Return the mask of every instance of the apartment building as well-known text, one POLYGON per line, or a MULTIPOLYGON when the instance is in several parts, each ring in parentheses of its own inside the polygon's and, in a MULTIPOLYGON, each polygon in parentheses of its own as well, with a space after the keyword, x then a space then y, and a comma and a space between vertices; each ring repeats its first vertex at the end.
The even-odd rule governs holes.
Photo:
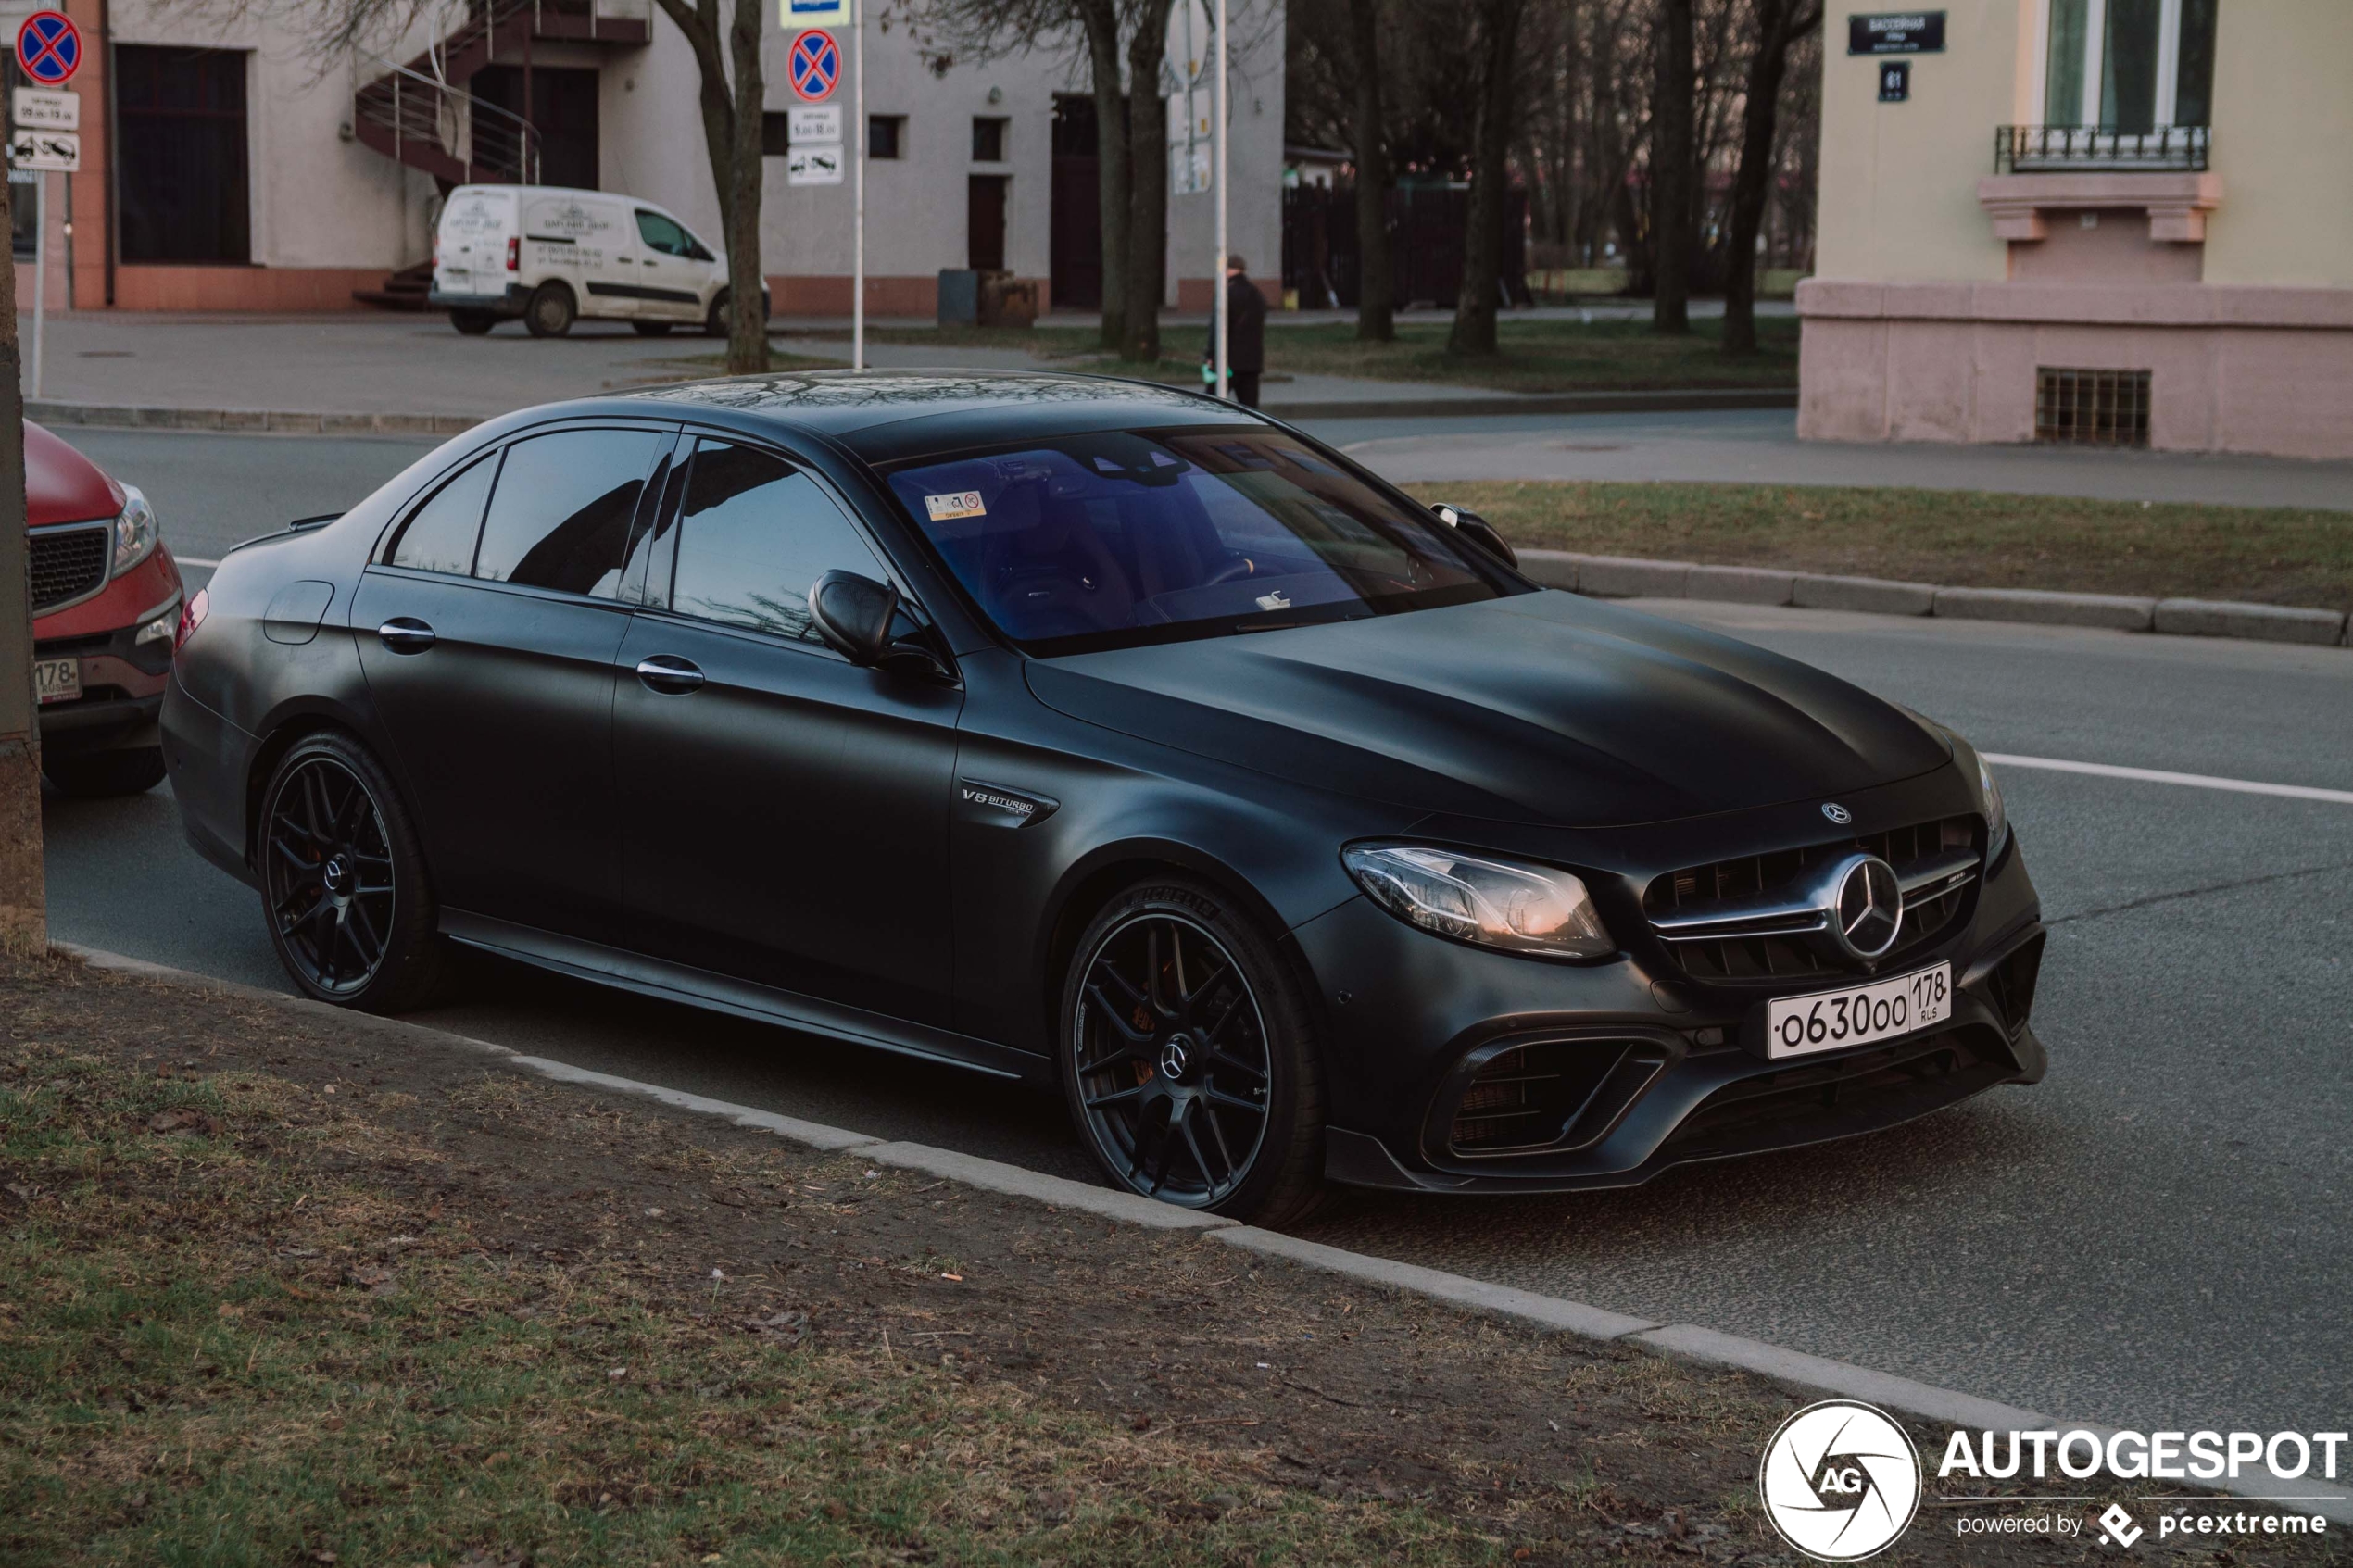
POLYGON ((2353 56, 2353 6, 2345 0, 1948 0, 1942 10, 1833 14, 1826 49, 1818 274, 1802 285, 1801 435, 1814 440, 2111 443, 2171 450, 2353 457, 2353 97, 2344 73, 2353 56))

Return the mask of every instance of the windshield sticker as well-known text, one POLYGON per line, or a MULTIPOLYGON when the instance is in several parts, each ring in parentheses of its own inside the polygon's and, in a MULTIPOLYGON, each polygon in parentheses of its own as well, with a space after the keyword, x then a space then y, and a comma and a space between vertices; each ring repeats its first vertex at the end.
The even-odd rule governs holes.
POLYGON ((965 491, 940 495, 927 495, 924 498, 929 521, 937 522, 987 515, 979 491, 965 491))

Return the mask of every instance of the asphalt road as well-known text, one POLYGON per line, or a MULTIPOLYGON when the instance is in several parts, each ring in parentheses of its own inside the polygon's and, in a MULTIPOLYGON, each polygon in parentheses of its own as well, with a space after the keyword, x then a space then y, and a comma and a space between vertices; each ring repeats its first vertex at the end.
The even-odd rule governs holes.
MULTIPOLYGON (((2053 931, 2036 1020, 2054 1064, 2043 1085, 2005 1089, 1903 1130, 1815 1150, 1676 1173, 1637 1191, 1553 1199, 1447 1200, 1361 1197, 1311 1228, 1318 1238, 1666 1320, 1702 1323, 2070 1417, 2122 1426, 2344 1430, 2353 1405, 2343 1304, 2353 1296, 2353 1096, 2344 1048, 2353 1008, 2353 807, 2012 768, 2002 777, 2053 931)), ((1987 750, 2344 789, 2353 787, 2353 653, 2118 634, 1676 603, 1653 607, 1790 652, 1957 725, 1987 750)), ((1091 1172, 1054 1102, 961 1074, 634 998, 484 960, 459 997, 419 1021, 577 1063, 893 1137, 911 1137, 1083 1178, 1091 1172)), ((263 985, 283 987, 252 896, 183 848, 167 788, 128 802, 47 802, 52 926, 57 936, 263 985)), ((176 548, 258 531, 254 522, 339 507, 416 449, 399 443, 202 439, 125 433, 88 441, 88 450, 155 495, 176 548), (131 459, 178 457, 182 445, 205 452, 165 471, 131 459)))

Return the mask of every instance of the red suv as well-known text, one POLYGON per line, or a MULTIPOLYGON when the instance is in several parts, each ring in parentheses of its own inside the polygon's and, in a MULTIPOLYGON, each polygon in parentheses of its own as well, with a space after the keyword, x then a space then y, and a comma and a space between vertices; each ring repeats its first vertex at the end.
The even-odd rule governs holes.
POLYGON ((56 788, 76 797, 125 795, 147 790, 165 777, 157 722, 184 602, 182 582, 145 496, 135 487, 120 483, 44 428, 27 420, 24 429, 36 696, 39 704, 43 771, 56 788))

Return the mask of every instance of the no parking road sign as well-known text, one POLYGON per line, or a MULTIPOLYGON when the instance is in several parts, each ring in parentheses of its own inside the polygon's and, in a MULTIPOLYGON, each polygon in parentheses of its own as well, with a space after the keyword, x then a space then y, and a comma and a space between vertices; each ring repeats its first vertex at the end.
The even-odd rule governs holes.
POLYGON ((841 58, 838 47, 829 32, 814 29, 802 31, 792 42, 788 57, 788 76, 794 92, 803 102, 820 103, 830 96, 841 78, 841 58))
POLYGON ((18 58, 26 74, 38 85, 51 87, 62 85, 75 74, 82 56, 82 37, 76 25, 60 11, 40 10, 26 18, 17 32, 16 44, 18 58))

